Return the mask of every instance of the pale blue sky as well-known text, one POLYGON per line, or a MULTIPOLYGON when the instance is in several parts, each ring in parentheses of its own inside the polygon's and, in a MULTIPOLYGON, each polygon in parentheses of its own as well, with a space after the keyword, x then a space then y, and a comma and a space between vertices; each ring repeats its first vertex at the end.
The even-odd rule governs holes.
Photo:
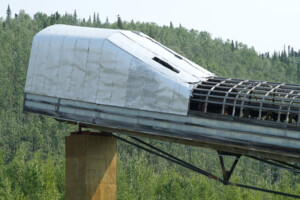
POLYGON ((13 13, 18 13, 20 9, 24 9, 31 16, 38 11, 51 14, 57 11, 62 14, 66 12, 73 13, 76 8, 79 18, 87 18, 95 12, 98 12, 103 22, 108 17, 111 23, 115 21, 118 13, 123 20, 130 21, 130 20, 146 22, 154 22, 159 25, 169 25, 171 20, 176 27, 180 24, 188 29, 195 29, 201 31, 208 31, 214 37, 220 37, 224 40, 229 39, 237 40, 246 44, 250 47, 252 46, 259 52, 282 50, 284 45, 291 45, 296 50, 300 49, 300 0, 197 0, 147 0, 122 0, 57 0, 46 1, 42 0, 0 0, 0 16, 4 17, 9 3, 13 13))

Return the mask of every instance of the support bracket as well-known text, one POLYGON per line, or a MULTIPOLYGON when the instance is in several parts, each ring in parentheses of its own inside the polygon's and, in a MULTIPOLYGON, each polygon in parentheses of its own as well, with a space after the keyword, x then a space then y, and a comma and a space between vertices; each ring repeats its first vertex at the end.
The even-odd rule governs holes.
POLYGON ((239 158, 242 156, 239 154, 234 154, 226 152, 218 151, 216 152, 218 153, 223 175, 224 185, 228 185, 230 178, 239 160, 239 158), (229 171, 227 170, 226 170, 224 161, 223 157, 224 155, 231 156, 235 156, 235 160, 232 165, 229 171))

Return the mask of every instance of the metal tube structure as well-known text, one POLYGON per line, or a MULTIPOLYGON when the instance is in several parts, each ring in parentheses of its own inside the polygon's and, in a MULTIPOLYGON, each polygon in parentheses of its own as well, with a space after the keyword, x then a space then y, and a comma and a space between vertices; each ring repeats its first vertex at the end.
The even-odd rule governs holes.
POLYGON ((214 77, 200 83, 196 85, 192 93, 192 97, 190 99, 190 111, 199 112, 210 113, 222 115, 228 115, 233 117, 248 118, 254 122, 258 120, 262 121, 266 124, 278 124, 284 126, 295 127, 296 129, 299 125, 300 95, 300 85, 280 83, 253 81, 237 79, 214 77), (204 104, 205 109, 201 110, 204 104))
POLYGON ((48 116, 56 119, 86 126, 94 129, 131 135, 147 137, 215 149, 220 151, 275 160, 283 162, 293 162, 300 163, 300 85, 219 77, 168 48, 146 35, 137 31, 116 30, 69 26, 65 25, 55 25, 46 28, 37 34, 33 41, 25 87, 24 104, 24 111, 48 116))

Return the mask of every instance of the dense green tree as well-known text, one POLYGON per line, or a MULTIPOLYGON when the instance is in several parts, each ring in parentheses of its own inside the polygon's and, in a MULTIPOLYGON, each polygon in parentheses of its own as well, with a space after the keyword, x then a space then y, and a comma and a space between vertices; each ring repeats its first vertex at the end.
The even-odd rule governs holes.
POLYGON ((11 19, 11 10, 9 4, 6 11, 6 22, 9 23, 11 19))
POLYGON ((170 21, 170 26, 169 26, 172 30, 174 27, 172 21, 170 21))
POLYGON ((235 51, 233 50, 235 49, 233 40, 231 40, 231 51, 235 51))
POLYGON ((110 24, 109 21, 108 17, 107 17, 105 22, 105 26, 103 27, 109 27, 110 24))
POLYGON ((77 14, 76 10, 74 10, 73 17, 74 20, 77 21, 77 14))
POLYGON ((96 22, 95 26, 98 27, 102 26, 101 25, 101 21, 99 15, 99 13, 97 13, 96 22))
POLYGON ((117 26, 119 29, 123 29, 123 24, 120 16, 118 14, 117 19, 117 26))

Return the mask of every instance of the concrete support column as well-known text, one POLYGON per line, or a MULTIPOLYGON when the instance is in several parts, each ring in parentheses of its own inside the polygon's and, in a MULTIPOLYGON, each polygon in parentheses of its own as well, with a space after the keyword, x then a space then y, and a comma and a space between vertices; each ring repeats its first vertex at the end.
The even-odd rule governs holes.
POLYGON ((117 140, 111 136, 95 135, 72 135, 66 137, 66 187, 65 200, 116 200, 117 198, 117 140))

